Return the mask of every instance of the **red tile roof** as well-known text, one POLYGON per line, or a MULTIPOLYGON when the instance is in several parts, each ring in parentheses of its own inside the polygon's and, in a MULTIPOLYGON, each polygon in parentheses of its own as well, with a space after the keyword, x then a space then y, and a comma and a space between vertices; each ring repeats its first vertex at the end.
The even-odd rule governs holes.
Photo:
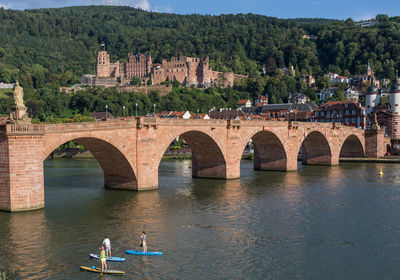
POLYGON ((239 105, 245 104, 251 100, 248 99, 241 99, 243 100, 239 100, 237 104, 241 104, 239 105))

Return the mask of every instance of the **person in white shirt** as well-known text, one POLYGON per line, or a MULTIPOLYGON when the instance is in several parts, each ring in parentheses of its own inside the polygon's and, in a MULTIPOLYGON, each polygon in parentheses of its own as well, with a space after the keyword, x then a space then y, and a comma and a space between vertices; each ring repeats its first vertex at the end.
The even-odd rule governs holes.
POLYGON ((111 245, 110 240, 106 235, 103 241, 102 240, 102 245, 106 246, 105 247, 106 255, 107 258, 111 257, 111 245))
POLYGON ((141 246, 139 247, 143 247, 143 252, 147 252, 147 236, 145 231, 143 230, 141 237, 141 244, 140 244, 141 246))

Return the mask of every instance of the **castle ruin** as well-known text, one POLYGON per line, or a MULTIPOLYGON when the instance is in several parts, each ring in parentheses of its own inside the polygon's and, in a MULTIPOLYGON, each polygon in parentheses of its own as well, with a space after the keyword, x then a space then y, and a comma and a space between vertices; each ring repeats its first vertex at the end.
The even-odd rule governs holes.
POLYGON ((141 83, 145 85, 150 78, 153 85, 158 85, 167 80, 171 81, 177 81, 185 86, 208 87, 216 85, 226 87, 233 86, 235 79, 246 77, 242 75, 237 75, 231 72, 220 72, 210 69, 209 62, 209 57, 199 58, 182 56, 178 57, 172 57, 170 61, 163 59, 161 64, 152 63, 152 59, 150 54, 143 54, 137 55, 129 54, 126 62, 111 62, 107 51, 99 51, 97 57, 96 75, 84 75, 82 78, 82 84, 101 86, 107 87, 114 86, 124 86, 129 85, 133 77, 135 76, 141 79, 141 83))

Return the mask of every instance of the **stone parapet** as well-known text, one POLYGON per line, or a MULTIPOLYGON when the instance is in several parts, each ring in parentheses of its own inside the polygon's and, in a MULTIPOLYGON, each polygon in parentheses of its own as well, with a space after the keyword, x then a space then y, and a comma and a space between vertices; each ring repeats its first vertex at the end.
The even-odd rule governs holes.
POLYGON ((16 135, 44 135, 44 124, 6 124, 8 125, 0 126, 0 134, 11 136, 16 135))

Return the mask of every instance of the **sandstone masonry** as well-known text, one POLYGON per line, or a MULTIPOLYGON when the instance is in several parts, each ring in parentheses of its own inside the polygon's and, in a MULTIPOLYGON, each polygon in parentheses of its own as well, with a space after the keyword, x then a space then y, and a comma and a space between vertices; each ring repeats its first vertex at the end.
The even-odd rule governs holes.
POLYGON ((368 157, 379 157, 384 155, 386 143, 382 130, 364 130, 333 123, 292 122, 276 121, 256 121, 185 119, 168 119, 139 117, 135 119, 84 123, 47 124, 43 125, 26 124, 22 125, 12 124, 0 126, 0 209, 8 211, 20 211, 44 208, 43 161, 59 146, 69 141, 73 140, 85 146, 96 158, 104 173, 104 187, 112 189, 137 190, 150 190, 158 188, 158 170, 161 159, 171 142, 178 137, 185 139, 192 151, 192 177, 229 179, 240 178, 240 163, 243 152, 248 143, 252 138, 255 151, 254 168, 258 170, 273 170, 290 171, 297 170, 297 161, 300 150, 303 164, 324 165, 338 165, 340 156, 368 157))

